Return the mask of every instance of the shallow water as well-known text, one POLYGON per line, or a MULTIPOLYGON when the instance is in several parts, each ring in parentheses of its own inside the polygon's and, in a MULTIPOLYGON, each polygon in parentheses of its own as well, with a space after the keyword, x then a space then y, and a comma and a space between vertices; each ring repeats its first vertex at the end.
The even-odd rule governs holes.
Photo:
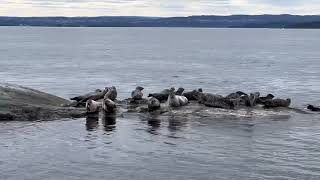
MULTIPOLYGON (((1 27, 0 32, 0 81, 24 85, 68 98, 89 91, 111 85, 117 86, 120 93, 120 98, 125 98, 136 85, 146 86, 146 93, 173 86, 182 86, 186 89, 202 88, 207 91, 219 93, 224 95, 237 90, 248 91, 259 91, 263 93, 272 93, 279 97, 291 97, 293 101, 292 107, 303 108, 307 103, 320 104, 320 74, 320 41, 319 30, 223 29, 146 28, 53 28, 1 27)), ((230 117, 191 119, 180 117, 154 117, 127 115, 117 118, 115 125, 105 127, 103 122, 88 121, 84 119, 47 122, 12 122, 0 123, 0 179, 28 179, 32 180, 53 179, 173 179, 320 179, 320 119, 318 114, 305 114, 291 112, 284 115, 253 117, 240 116, 230 117)))

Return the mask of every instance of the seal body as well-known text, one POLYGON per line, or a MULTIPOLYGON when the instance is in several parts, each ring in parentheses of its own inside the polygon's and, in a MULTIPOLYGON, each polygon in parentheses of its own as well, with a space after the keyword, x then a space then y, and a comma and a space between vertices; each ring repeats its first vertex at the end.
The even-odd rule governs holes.
POLYGON ((106 88, 107 92, 104 97, 104 99, 109 99, 113 101, 115 101, 117 97, 117 91, 116 87, 113 86, 109 88, 106 88))
POLYGON ((197 89, 199 90, 194 90, 190 92, 183 93, 183 97, 184 96, 190 101, 195 100, 199 100, 197 98, 199 93, 202 92, 202 89, 197 89))
POLYGON ((232 93, 226 96, 226 98, 232 99, 236 99, 241 97, 242 96, 247 95, 247 94, 241 91, 236 91, 238 92, 232 93))
POLYGON ((90 101, 89 99, 86 103, 86 107, 85 105, 87 113, 96 113, 100 111, 98 110, 100 110, 102 106, 102 102, 98 102, 90 99, 90 101))
POLYGON ((257 104, 263 104, 263 106, 266 102, 267 101, 272 100, 275 96, 271 94, 266 95, 268 96, 263 97, 259 97, 257 100, 257 104))
POLYGON ((72 100, 79 102, 82 101, 87 101, 87 100, 91 98, 89 97, 95 96, 97 94, 102 92, 102 90, 98 89, 93 92, 89 93, 88 93, 84 95, 80 96, 77 96, 75 97, 69 99, 72 100))
POLYGON ((152 96, 149 100, 148 98, 148 107, 149 111, 154 111, 155 110, 160 109, 160 101, 157 99, 153 97, 152 96))
POLYGON ((115 113, 116 111, 116 103, 110 99, 109 98, 105 98, 103 101, 102 106, 103 111, 107 113, 115 113))
POLYGON ((175 89, 173 88, 171 88, 170 93, 168 97, 168 98, 167 102, 169 107, 177 107, 184 106, 188 104, 188 100, 187 98, 183 96, 175 95, 175 89))
POLYGON ((131 96, 134 101, 137 100, 142 100, 143 95, 142 90, 145 88, 138 86, 133 92, 132 90, 131 96))
POLYGON ((284 107, 289 107, 291 103, 291 99, 289 98, 287 99, 274 99, 266 101, 264 107, 269 108, 284 107))
POLYGON ((181 86, 175 93, 175 95, 183 96, 182 95, 184 91, 184 88, 181 88, 181 86))
POLYGON ((318 112, 319 110, 320 112, 320 108, 318 107, 316 107, 312 105, 308 105, 307 108, 308 109, 312 111, 318 112))
POLYGON ((149 97, 153 97, 157 99, 161 102, 165 102, 167 100, 170 93, 170 90, 169 89, 165 89, 159 93, 152 93, 147 96, 149 97))
POLYGON ((226 98, 220 95, 208 93, 199 93, 198 97, 197 98, 199 103, 209 107, 219 108, 228 109, 234 109, 234 108, 238 107, 239 103, 239 99, 234 99, 226 98))
POLYGON ((166 101, 168 98, 169 94, 157 93, 151 93, 153 94, 149 94, 148 97, 153 97, 157 99, 161 102, 166 101))

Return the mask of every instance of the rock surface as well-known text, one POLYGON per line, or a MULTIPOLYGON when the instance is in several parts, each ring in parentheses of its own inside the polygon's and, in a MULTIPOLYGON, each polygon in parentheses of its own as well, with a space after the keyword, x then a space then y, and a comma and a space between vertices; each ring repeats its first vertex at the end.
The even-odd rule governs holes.
POLYGON ((85 110, 81 108, 77 108, 63 107, 63 105, 70 104, 70 101, 59 97, 42 92, 29 88, 24 87, 22 86, 5 83, 0 83, 0 121, 17 120, 23 121, 34 120, 49 120, 65 118, 75 118, 84 116, 85 110))

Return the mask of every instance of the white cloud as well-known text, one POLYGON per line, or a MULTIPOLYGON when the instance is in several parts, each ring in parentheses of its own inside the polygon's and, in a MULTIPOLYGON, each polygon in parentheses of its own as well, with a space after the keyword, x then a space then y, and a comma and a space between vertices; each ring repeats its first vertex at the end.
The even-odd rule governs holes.
POLYGON ((226 15, 233 14, 290 14, 320 14, 320 0, 236 0, 0 0, 0 15, 3 16, 106 16, 110 15, 161 16, 182 16, 206 14, 226 15))

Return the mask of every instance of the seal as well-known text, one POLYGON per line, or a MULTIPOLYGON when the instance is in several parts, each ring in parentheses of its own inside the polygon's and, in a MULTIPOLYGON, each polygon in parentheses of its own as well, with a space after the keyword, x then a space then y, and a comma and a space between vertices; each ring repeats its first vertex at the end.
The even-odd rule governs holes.
POLYGON ((117 97, 117 91, 116 87, 112 86, 113 87, 106 88, 107 92, 104 97, 104 99, 109 99, 113 101, 115 101, 117 97))
POLYGON ((89 99, 86 103, 85 109, 86 108, 87 113, 96 113, 100 111, 98 110, 100 110, 102 106, 102 102, 98 102, 90 99, 90 101, 89 99))
POLYGON ((190 92, 183 93, 183 97, 184 96, 190 101, 198 100, 197 97, 199 93, 199 92, 203 92, 203 91, 200 87, 198 90, 194 90, 190 92))
POLYGON ((157 99, 153 97, 152 97, 148 99, 148 107, 149 111, 153 111, 159 109, 160 109, 160 101, 157 99))
POLYGON ((137 87, 136 88, 134 91, 133 90, 131 94, 132 100, 136 101, 137 100, 142 100, 143 95, 142 91, 144 88, 139 86, 137 87))
POLYGON ((171 88, 170 93, 168 97, 168 98, 167 102, 169 107, 177 107, 184 106, 188 104, 188 100, 187 98, 183 96, 175 95, 175 89, 173 88, 171 88))
POLYGON ((220 95, 208 93, 200 93, 202 92, 198 93, 198 97, 197 98, 199 103, 209 107, 219 108, 228 109, 235 109, 237 106, 238 108, 239 100, 240 99, 234 99, 226 98, 220 95))
POLYGON ((184 88, 181 87, 179 88, 178 89, 175 93, 175 95, 183 96, 182 95, 184 91, 184 88))
POLYGON ((267 108, 285 107, 289 107, 291 103, 291 99, 289 98, 287 99, 274 99, 266 101, 264 107, 267 108))
POLYGON ((91 92, 81 96, 77 96, 69 99, 72 100, 79 102, 82 101, 88 101, 86 100, 91 99, 90 97, 94 96, 102 92, 102 90, 98 89, 93 92, 91 92))
POLYGON ((161 102, 167 101, 168 97, 170 93, 170 90, 169 89, 165 89, 159 93, 152 93, 147 96, 149 97, 153 97, 157 99, 161 102))
POLYGON ((237 99, 241 97, 242 96, 246 96, 247 94, 241 91, 236 91, 238 92, 232 93, 226 96, 226 98, 233 99, 237 99))
POLYGON ((259 97, 257 100, 257 104, 263 104, 264 105, 266 101, 272 100, 275 96, 271 94, 266 95, 268 96, 263 97, 259 97))
POLYGON ((319 112, 320 111, 320 107, 317 107, 312 105, 308 105, 307 108, 308 109, 315 112, 319 112))
POLYGON ((116 103, 110 99, 108 98, 104 98, 102 105, 102 108, 105 113, 115 113, 116 111, 116 103))

